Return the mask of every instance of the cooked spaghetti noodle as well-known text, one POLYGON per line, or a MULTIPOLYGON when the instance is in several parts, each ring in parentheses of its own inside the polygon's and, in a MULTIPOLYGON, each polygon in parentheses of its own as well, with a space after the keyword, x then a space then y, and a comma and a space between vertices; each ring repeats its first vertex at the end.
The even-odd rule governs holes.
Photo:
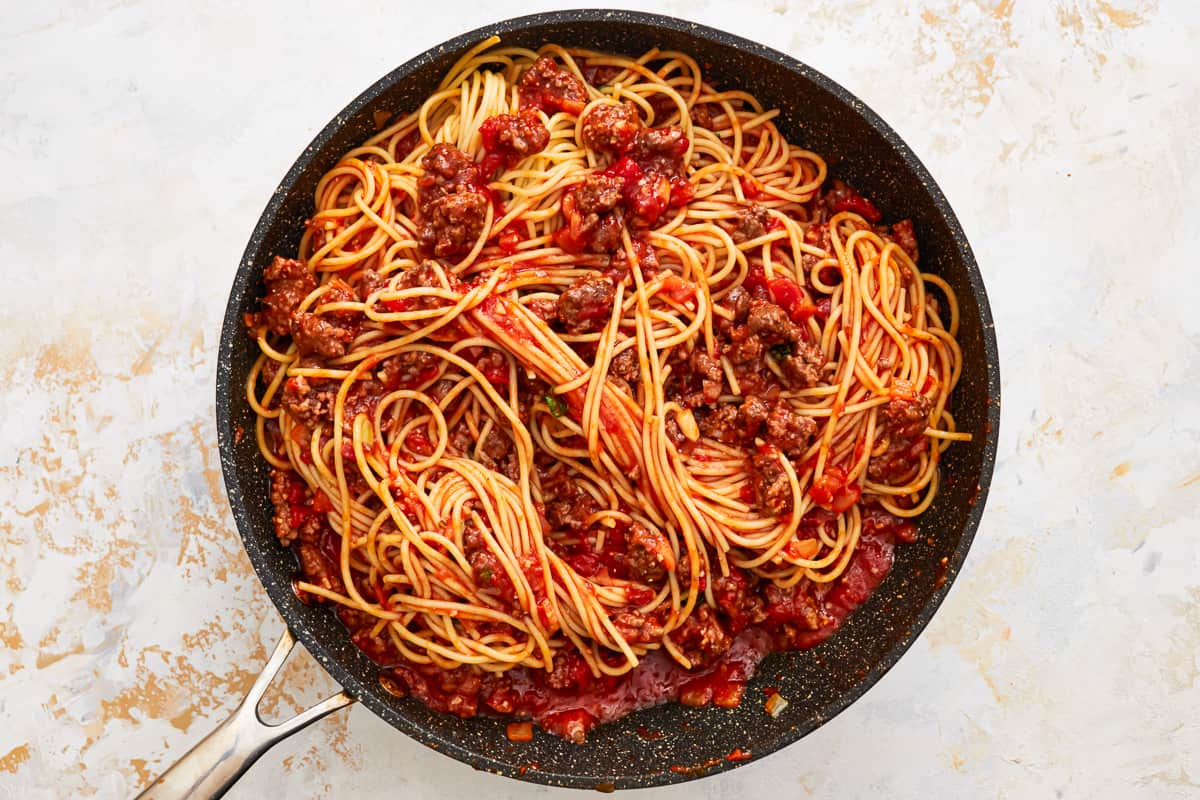
POLYGON ((652 51, 636 59, 547 45, 538 53, 490 40, 466 53, 418 110, 394 118, 324 175, 295 260, 280 258, 266 268, 263 310, 246 319, 263 352, 246 382, 262 454, 271 466, 277 532, 301 557, 303 596, 337 604, 357 643, 427 703, 457 713, 530 713, 511 700, 517 675, 565 692, 630 673, 655 650, 691 675, 717 664, 745 630, 766 630, 777 647, 806 646, 822 639, 859 599, 830 599, 868 535, 906 538, 937 492, 939 453, 962 435, 946 407, 961 368, 955 295, 941 279, 919 271, 912 224, 880 225, 880 211, 830 175, 822 158, 787 141, 774 124, 777 114, 743 91, 714 89, 685 53, 652 51))

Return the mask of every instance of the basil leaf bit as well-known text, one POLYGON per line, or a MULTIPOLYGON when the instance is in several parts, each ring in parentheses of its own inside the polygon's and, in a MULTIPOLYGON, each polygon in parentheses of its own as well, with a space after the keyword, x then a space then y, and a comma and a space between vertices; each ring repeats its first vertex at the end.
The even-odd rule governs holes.
POLYGON ((551 394, 546 394, 545 399, 546 403, 552 415, 557 418, 566 413, 567 409, 566 405, 557 395, 551 394))
POLYGON ((777 361, 781 361, 789 357, 793 354, 791 345, 786 343, 782 343, 770 347, 768 353, 777 361))

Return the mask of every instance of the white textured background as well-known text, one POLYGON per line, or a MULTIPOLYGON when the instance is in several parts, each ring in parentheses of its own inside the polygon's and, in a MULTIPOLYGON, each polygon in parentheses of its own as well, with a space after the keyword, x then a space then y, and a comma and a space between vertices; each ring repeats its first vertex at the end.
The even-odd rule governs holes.
MULTIPOLYGON (((1200 513, 1200 340, 1197 206, 1200 202, 1200 4, 1184 0, 938 0, 909 4, 855 0, 676 0, 657 9, 730 30, 793 54, 839 81, 882 114, 924 159, 960 214, 990 289, 1004 370, 1002 439, 991 499, 968 564, 941 611, 907 656, 855 706, 796 746, 727 775, 634 797, 932 797, 1151 798, 1200 796, 1200 513)), ((225 715, 252 679, 281 627, 237 542, 219 474, 211 408, 219 321, 241 248, 277 181, 321 125, 371 81, 427 47, 484 22, 551 7, 543 2, 438 0, 413 13, 406 2, 125 3, 6 3, 0 33, 0 771, 0 798, 129 797, 225 715)), ((230 797, 564 798, 568 795, 473 772, 408 740, 360 707, 326 720, 266 755, 230 797)), ((307 659, 291 668, 281 709, 331 690, 330 680, 307 659)))

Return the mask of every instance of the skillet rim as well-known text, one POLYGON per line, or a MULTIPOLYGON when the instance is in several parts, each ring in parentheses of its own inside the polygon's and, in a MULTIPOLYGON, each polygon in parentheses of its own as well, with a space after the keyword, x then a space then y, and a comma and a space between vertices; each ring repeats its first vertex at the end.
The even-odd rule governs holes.
POLYGON ((977 262, 949 202, 922 162, 887 123, 853 94, 817 70, 780 51, 721 30, 675 17, 637 11, 591 8, 529 14, 478 27, 425 50, 377 80, 342 109, 317 134, 281 180, 255 226, 235 275, 222 325, 216 383, 217 434, 223 476, 234 520, 256 573, 290 631, 343 688, 391 726, 427 746, 481 770, 539 784, 578 788, 642 788, 678 783, 729 770, 748 762, 723 760, 700 772, 663 770, 657 773, 604 777, 518 768, 473 748, 429 732, 385 699, 381 685, 361 682, 322 643, 309 625, 286 612, 282 602, 291 589, 269 566, 264 547, 251 533, 255 532, 234 451, 235 439, 231 392, 242 389, 230 370, 233 337, 243 336, 239 307, 247 285, 253 278, 255 253, 301 176, 346 123, 364 107, 446 51, 460 52, 489 36, 562 23, 649 26, 736 48, 779 64, 800 79, 816 85, 863 120, 890 146, 925 188, 940 218, 948 226, 978 310, 985 365, 986 426, 977 492, 941 583, 917 612, 906 632, 850 689, 833 698, 802 724, 781 731, 764 746, 754 745, 754 761, 794 743, 847 708, 882 678, 911 646, 939 608, 961 568, 980 524, 994 469, 1000 418, 999 356, 990 305, 977 262))

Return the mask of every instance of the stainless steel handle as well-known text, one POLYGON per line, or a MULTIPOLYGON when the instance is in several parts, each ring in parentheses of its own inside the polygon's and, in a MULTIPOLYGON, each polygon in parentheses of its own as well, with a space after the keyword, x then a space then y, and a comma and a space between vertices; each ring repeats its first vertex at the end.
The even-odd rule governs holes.
POLYGON ((259 715, 258 706, 267 688, 276 676, 296 642, 290 631, 285 630, 275 650, 245 698, 229 718, 198 743, 140 794, 135 800, 205 800, 222 797, 237 780, 262 754, 279 741, 338 709, 353 703, 355 699, 343 691, 330 697, 290 719, 276 725, 267 725, 259 715))

